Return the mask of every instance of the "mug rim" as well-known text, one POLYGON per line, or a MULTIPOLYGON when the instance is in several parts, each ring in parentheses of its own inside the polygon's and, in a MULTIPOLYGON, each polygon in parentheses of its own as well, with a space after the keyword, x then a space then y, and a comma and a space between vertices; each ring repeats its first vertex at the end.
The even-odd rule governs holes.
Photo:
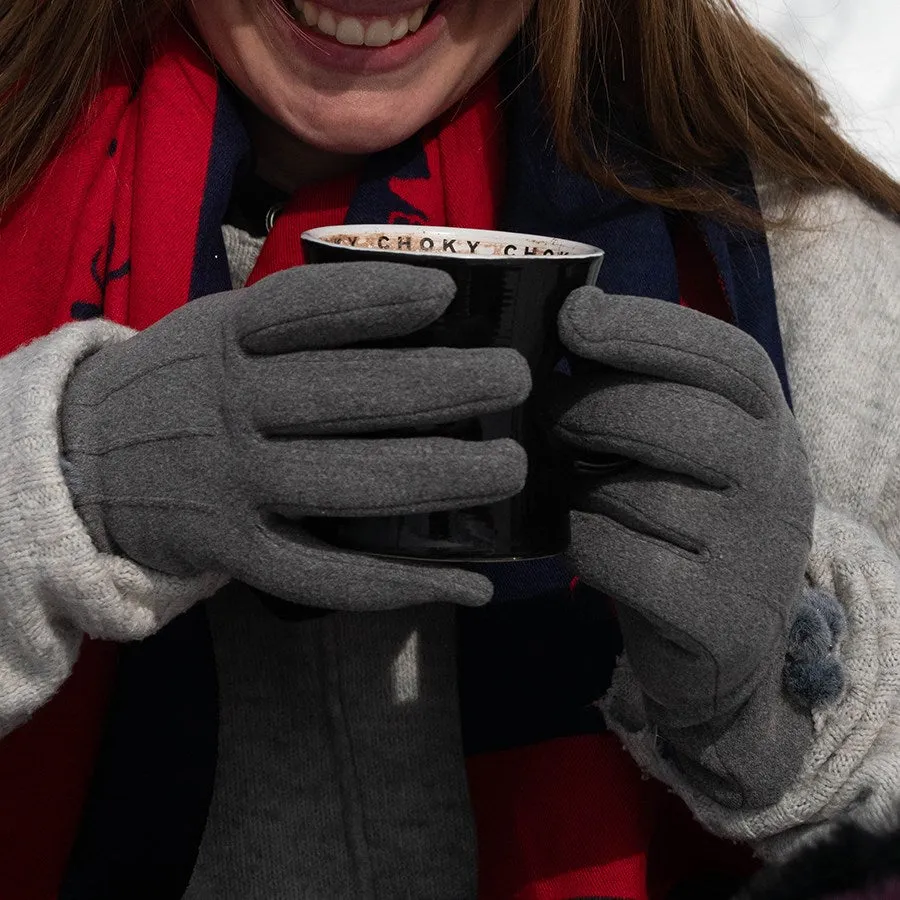
POLYGON ((348 235, 374 233, 389 235, 454 235, 459 239, 481 235, 481 239, 499 243, 505 240, 517 239, 520 243, 523 239, 559 246, 570 251, 564 254, 543 255, 459 254, 458 258, 475 260, 486 263, 508 263, 527 259, 533 261, 544 260, 548 261, 602 259, 606 253, 602 249, 585 243, 544 235, 484 229, 462 228, 444 226, 358 224, 352 225, 319 226, 301 233, 301 241, 332 247, 341 247, 345 249, 407 257, 412 256, 428 258, 450 258, 454 255, 418 249, 401 250, 391 247, 354 247, 325 239, 322 235, 337 232, 348 235))

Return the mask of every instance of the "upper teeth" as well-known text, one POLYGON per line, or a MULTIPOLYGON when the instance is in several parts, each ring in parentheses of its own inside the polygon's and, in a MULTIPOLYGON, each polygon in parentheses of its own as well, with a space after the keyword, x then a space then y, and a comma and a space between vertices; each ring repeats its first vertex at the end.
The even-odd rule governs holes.
POLYGON ((429 2, 408 13, 391 20, 385 18, 364 22, 357 18, 343 15, 323 6, 306 0, 293 0, 296 10, 308 27, 316 29, 326 35, 333 37, 339 42, 346 45, 380 47, 403 38, 409 33, 415 33, 421 25, 428 8, 429 2))

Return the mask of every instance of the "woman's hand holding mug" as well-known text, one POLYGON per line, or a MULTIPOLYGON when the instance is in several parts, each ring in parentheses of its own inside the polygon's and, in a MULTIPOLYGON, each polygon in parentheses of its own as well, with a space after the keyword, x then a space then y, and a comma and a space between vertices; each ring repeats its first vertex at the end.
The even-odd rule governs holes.
MULTIPOLYGON (((697 311, 651 299, 605 295, 596 288, 583 288, 570 295, 559 316, 561 340, 574 356, 574 377, 559 377, 549 405, 555 437, 574 452, 613 453, 633 463, 617 473, 579 476, 573 486, 571 559, 584 580, 616 601, 629 662, 641 686, 647 716, 684 760, 720 772, 723 783, 709 788, 716 794, 743 794, 743 803, 763 803, 784 786, 780 773, 768 770, 758 780, 760 760, 750 758, 767 728, 782 745, 806 749, 812 731, 808 711, 793 708, 782 698, 782 671, 792 617, 801 599, 813 525, 814 499, 809 467, 798 427, 773 366, 762 347, 740 329, 697 311), (720 736, 749 735, 744 745, 725 746, 720 736), (728 784, 731 772, 740 774, 742 785, 728 784), (740 729, 733 728, 736 716, 746 717, 740 729)), ((772 758, 793 766, 790 752, 780 752, 772 758)))
POLYGON ((308 534, 303 521, 311 517, 403 514, 456 508, 497 501, 521 491, 527 473, 526 453, 513 440, 461 441, 438 437, 385 438, 379 433, 432 425, 512 408, 524 402, 531 386, 528 364, 512 349, 362 349, 351 344, 401 336, 429 325, 442 314, 454 295, 454 282, 443 272, 383 263, 299 267, 275 274, 249 288, 195 300, 124 342, 106 347, 78 365, 63 400, 62 431, 70 485, 78 508, 97 545, 170 575, 217 570, 283 599, 331 609, 375 610, 436 601, 477 604, 489 601, 492 589, 488 579, 470 572, 379 559, 330 547, 308 534))

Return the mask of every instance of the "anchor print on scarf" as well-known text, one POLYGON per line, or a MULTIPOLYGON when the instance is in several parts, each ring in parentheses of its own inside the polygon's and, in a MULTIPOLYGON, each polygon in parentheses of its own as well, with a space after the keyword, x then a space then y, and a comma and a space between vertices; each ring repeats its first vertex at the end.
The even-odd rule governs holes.
MULTIPOLYGON (((106 288, 111 282, 127 276, 131 270, 131 262, 128 258, 116 268, 112 268, 116 241, 116 227, 114 221, 110 221, 106 243, 97 250, 91 261, 91 277, 98 290, 98 299, 94 301, 87 300, 73 302, 69 313, 74 320, 82 321, 103 316, 106 288), (100 265, 102 259, 103 264, 102 271, 100 265)), ((111 159, 117 154, 119 143, 115 136, 110 142, 107 149, 107 156, 111 159)), ((136 86, 129 99, 129 103, 133 102, 137 93, 136 86)))
POLYGON ((97 288, 98 296, 96 300, 77 301, 72 304, 71 315, 73 319, 82 321, 102 316, 103 312, 106 289, 109 284, 128 275, 131 270, 131 260, 126 258, 118 267, 113 267, 116 242, 116 225, 112 220, 109 225, 107 240, 95 253, 91 261, 91 276, 97 288))

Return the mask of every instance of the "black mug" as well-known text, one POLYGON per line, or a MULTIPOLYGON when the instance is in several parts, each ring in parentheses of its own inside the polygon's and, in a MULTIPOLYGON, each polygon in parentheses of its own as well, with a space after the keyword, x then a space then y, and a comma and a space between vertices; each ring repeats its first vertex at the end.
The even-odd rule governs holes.
MULTIPOLYGON (((554 238, 501 232, 436 227, 359 225, 317 228, 301 235, 306 263, 389 261, 441 269, 452 275, 457 288, 456 296, 439 320, 412 335, 393 341, 378 341, 378 347, 512 347, 522 354, 530 366, 536 395, 564 356, 557 335, 557 315, 566 297, 579 286, 594 285, 604 252, 596 247, 554 238)), ((530 400, 513 410, 421 430, 415 433, 475 440, 511 438, 519 442, 528 454, 529 470, 524 491, 505 501, 466 509, 398 516, 307 519, 303 526, 333 546, 386 557, 441 562, 484 562, 542 558, 564 552, 570 540, 562 461, 553 453, 530 400)))

